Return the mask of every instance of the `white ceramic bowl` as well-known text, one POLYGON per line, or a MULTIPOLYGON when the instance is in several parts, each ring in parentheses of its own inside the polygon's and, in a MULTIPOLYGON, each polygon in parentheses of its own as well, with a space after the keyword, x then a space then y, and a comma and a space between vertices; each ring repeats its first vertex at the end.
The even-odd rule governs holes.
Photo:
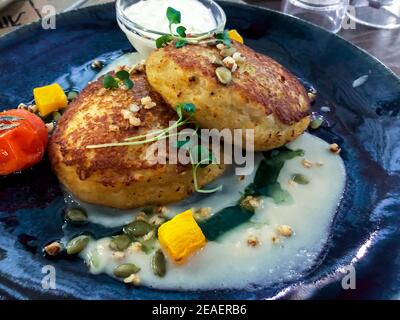
MULTIPOLYGON (((126 16, 124 12, 125 9, 135 3, 136 3, 142 0, 117 0, 116 3, 117 20, 121 29, 126 35, 128 39, 133 46, 143 57, 147 57, 150 53, 150 52, 156 48, 155 40, 166 33, 155 30, 149 30, 133 21, 126 16)), ((215 2, 211 0, 197 0, 200 2, 207 8, 209 8, 214 16, 217 26, 213 29, 203 33, 192 35, 196 37, 223 31, 226 23, 226 15, 222 8, 215 2)))

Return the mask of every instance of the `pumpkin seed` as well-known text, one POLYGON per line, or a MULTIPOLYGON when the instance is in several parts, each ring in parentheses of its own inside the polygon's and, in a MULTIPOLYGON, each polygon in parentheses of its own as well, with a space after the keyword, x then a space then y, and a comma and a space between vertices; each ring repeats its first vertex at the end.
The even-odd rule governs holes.
POLYGON ((235 48, 231 47, 230 48, 226 48, 221 50, 220 53, 223 57, 232 56, 237 50, 235 48))
POLYGON ((218 67, 215 72, 218 79, 222 84, 228 84, 232 79, 232 75, 230 70, 225 67, 218 67))
POLYGON ((151 264, 152 270, 155 275, 159 277, 164 277, 166 273, 166 262, 165 257, 161 249, 158 249, 154 255, 153 255, 151 264))
POLYGON ((310 128, 315 130, 316 129, 317 129, 322 125, 323 121, 323 119, 321 118, 317 118, 313 120, 310 123, 310 128))
POLYGON ((86 212, 82 209, 78 208, 70 208, 66 213, 65 217, 66 219, 74 224, 83 224, 87 222, 88 221, 88 217, 86 212))
POLYGON ((303 184, 304 185, 309 183, 309 181, 308 177, 302 174, 295 174, 292 176, 292 180, 299 184, 303 184))
POLYGON ((119 234, 121 235, 114 236, 111 240, 109 246, 112 250, 118 251, 122 251, 126 249, 130 246, 131 242, 130 238, 127 235, 123 234, 119 234))
POLYGON ((126 234, 132 239, 138 237, 144 236, 145 235, 152 230, 152 228, 150 224, 142 220, 137 220, 133 222, 125 226, 124 225, 123 232, 126 234))
POLYGON ((58 122, 61 117, 61 113, 57 111, 52 113, 53 121, 58 122))
POLYGON ((67 98, 69 101, 73 101, 78 95, 78 92, 74 91, 70 91, 69 93, 68 91, 67 98))
POLYGON ((70 255, 77 254, 84 250, 87 245, 88 244, 90 239, 89 237, 85 235, 81 235, 81 236, 76 237, 69 241, 66 247, 67 253, 68 254, 70 255))
POLYGON ((134 264, 130 263, 125 263, 127 264, 122 264, 118 266, 113 270, 113 274, 117 277, 122 278, 126 278, 133 274, 134 274, 140 271, 140 268, 138 267, 134 264))

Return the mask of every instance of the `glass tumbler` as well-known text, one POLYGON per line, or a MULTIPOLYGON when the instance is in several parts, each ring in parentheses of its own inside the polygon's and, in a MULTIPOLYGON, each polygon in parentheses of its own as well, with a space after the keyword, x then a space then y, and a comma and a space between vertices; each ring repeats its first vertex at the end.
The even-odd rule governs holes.
POLYGON ((320 26, 331 32, 336 33, 340 30, 347 10, 348 0, 284 0, 282 6, 282 11, 293 16, 295 16, 320 26))

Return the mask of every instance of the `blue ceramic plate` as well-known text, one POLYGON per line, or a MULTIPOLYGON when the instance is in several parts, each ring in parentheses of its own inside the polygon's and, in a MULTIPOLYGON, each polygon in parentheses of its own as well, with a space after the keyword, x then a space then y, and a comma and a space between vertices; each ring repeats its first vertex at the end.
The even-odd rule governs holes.
MULTIPOLYGON (((96 276, 89 274, 81 261, 59 260, 49 261, 41 255, 42 245, 61 236, 62 213, 64 205, 58 184, 46 161, 23 173, 0 179, 0 298, 162 299, 210 299, 321 298, 399 298, 400 290, 400 122, 400 80, 388 69, 374 58, 340 38, 306 22, 275 12, 259 8, 221 2, 228 16, 228 27, 238 29, 251 47, 274 58, 294 73, 307 85, 311 85, 318 90, 318 99, 313 108, 318 109, 323 105, 330 106, 329 126, 318 130, 316 134, 328 141, 338 142, 343 149, 342 156, 346 165, 348 177, 344 198, 337 213, 322 262, 295 283, 280 283, 267 287, 259 286, 250 291, 233 290, 192 292, 160 291, 143 288, 133 290, 104 275, 96 276), (57 271, 57 290, 44 290, 41 285, 43 265, 54 264, 57 271), (341 267, 354 264, 357 274, 356 290, 343 290, 341 286, 341 267), (369 79, 361 86, 352 88, 353 80, 367 74, 369 79)), ((32 88, 50 83, 56 80, 66 89, 81 89, 94 74, 90 67, 90 61, 97 57, 107 61, 130 49, 130 45, 116 24, 114 5, 108 4, 83 9, 58 16, 56 30, 43 30, 38 22, 24 27, 0 39, 0 109, 15 108, 21 102, 29 102, 32 98, 32 88)))

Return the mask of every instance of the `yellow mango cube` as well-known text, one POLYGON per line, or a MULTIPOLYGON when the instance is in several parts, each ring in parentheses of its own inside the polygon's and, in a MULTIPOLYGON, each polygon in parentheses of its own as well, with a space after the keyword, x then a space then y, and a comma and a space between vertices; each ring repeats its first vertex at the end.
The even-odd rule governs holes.
POLYGON ((236 29, 233 29, 228 31, 229 38, 238 42, 242 44, 244 43, 243 37, 240 35, 236 29))
POLYGON ((56 83, 50 85, 42 87, 34 88, 33 92, 34 94, 35 103, 39 111, 41 116, 45 116, 53 112, 66 107, 68 103, 67 97, 61 86, 56 83))
POLYGON ((158 231, 158 239, 162 248, 174 262, 179 263, 183 262, 191 255, 203 247, 206 243, 206 238, 194 218, 192 210, 188 210, 177 215, 172 219, 161 225, 158 231))

